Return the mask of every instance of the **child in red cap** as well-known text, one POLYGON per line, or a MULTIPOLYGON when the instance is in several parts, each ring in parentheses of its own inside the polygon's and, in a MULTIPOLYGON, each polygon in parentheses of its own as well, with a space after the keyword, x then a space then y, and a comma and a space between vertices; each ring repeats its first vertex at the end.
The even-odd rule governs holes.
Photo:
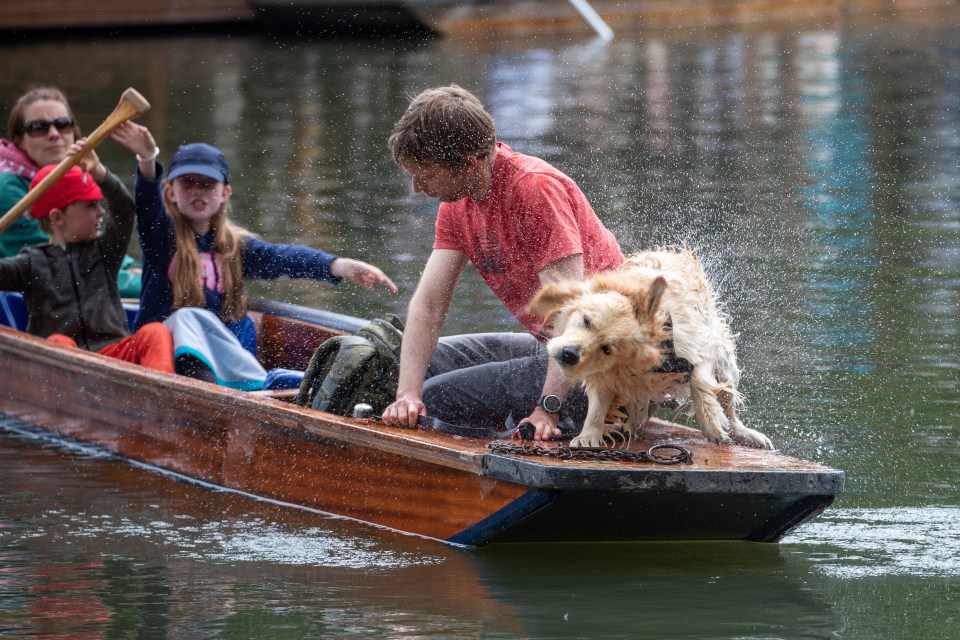
MULTIPOLYGON (((91 168, 90 174, 75 166, 32 204, 30 212, 50 238, 50 243, 23 248, 15 257, 0 259, 0 289, 18 291, 24 294, 29 313, 28 332, 67 345, 84 349, 170 373, 174 372, 172 340, 169 330, 160 323, 148 323, 131 336, 117 285, 117 276, 132 234, 135 215, 133 199, 124 185, 92 153, 80 163, 91 168), (102 199, 109 203, 110 215, 105 216, 102 199)), ((40 170, 31 182, 31 190, 57 166, 48 165, 40 170)), ((81 140, 70 151, 78 151, 81 140)))

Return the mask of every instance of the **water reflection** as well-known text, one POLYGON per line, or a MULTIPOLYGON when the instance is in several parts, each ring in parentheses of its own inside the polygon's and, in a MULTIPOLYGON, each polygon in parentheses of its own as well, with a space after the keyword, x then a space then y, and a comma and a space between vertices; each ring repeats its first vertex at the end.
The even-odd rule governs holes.
POLYGON ((493 57, 484 94, 490 97, 485 105, 496 123, 498 134, 502 139, 522 141, 532 145, 532 155, 544 154, 545 149, 536 147, 540 142, 551 135, 554 125, 553 110, 561 106, 562 102, 556 92, 556 75, 557 71, 556 52, 542 49, 535 49, 521 54, 508 54, 493 57))
POLYGON ((832 577, 843 578, 856 578, 882 576, 960 576, 960 508, 939 506, 919 508, 864 509, 841 510, 830 513, 791 534, 785 541, 786 545, 815 545, 815 555, 812 559, 817 563, 817 571, 832 577))
POLYGON ((778 547, 733 543, 666 543, 643 545, 547 545, 533 552, 527 547, 501 548, 481 551, 483 580, 504 600, 514 603, 527 624, 524 631, 527 638, 664 638, 836 638, 845 625, 842 617, 805 576, 809 564, 801 558, 780 554, 778 547))
POLYGON ((34 510, 41 529, 4 530, 0 537, 7 552, 2 557, 8 636, 32 638, 38 629, 57 629, 55 637, 101 638, 114 625, 152 637, 195 637, 244 631, 243 635, 292 637, 337 634, 400 638, 438 633, 444 637, 550 638, 555 637, 648 637, 701 638, 722 627, 726 638, 773 633, 787 620, 803 620, 803 638, 831 638, 842 625, 837 614, 805 577, 816 563, 772 545, 716 543, 662 544, 512 545, 469 552, 252 500, 246 497, 177 482, 33 430, 19 428, 0 450, 0 480, 17 502, 4 501, 0 509, 11 522, 34 510), (31 476, 8 473, 14 455, 30 465, 31 476), (692 602, 707 616, 697 620, 686 619, 692 602))
POLYGON ((864 124, 864 94, 854 70, 842 70, 839 63, 839 38, 836 33, 807 34, 799 42, 800 115, 805 126, 804 159, 810 183, 800 188, 800 198, 811 213, 809 223, 814 261, 810 266, 808 280, 810 313, 816 320, 810 344, 819 355, 816 367, 855 373, 869 373, 875 365, 864 358, 870 351, 866 347, 873 339, 870 328, 862 322, 869 317, 869 279, 877 270, 871 231, 875 217, 870 198, 873 182, 870 154, 871 140, 864 124))
POLYGON ((0 553, 0 568, 4 569, 0 588, 0 607, 5 623, 0 626, 5 636, 87 640, 104 637, 104 631, 112 616, 110 610, 98 595, 107 589, 107 582, 102 576, 104 565, 100 563, 53 562, 43 557, 31 557, 24 553, 0 553))

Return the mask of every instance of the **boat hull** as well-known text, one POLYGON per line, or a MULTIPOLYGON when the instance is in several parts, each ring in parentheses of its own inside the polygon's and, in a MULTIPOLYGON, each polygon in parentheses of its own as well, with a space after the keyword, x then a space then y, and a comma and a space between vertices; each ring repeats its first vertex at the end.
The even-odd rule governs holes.
MULTIPOLYGON (((824 510, 843 487, 843 472, 778 454, 706 443, 696 431, 660 421, 647 427, 643 439, 680 442, 694 452, 694 465, 661 466, 649 463, 571 461, 492 453, 487 440, 463 438, 421 429, 399 429, 302 408, 268 395, 237 391, 179 376, 165 374, 79 350, 66 348, 0 326, 0 359, 9 374, 0 393, 0 412, 71 439, 91 444, 118 455, 210 484, 301 507, 456 544, 473 546, 496 542, 721 539, 775 541, 791 528, 824 510)), ((288 326, 282 332, 300 336, 309 323, 300 323, 300 333, 288 326)))

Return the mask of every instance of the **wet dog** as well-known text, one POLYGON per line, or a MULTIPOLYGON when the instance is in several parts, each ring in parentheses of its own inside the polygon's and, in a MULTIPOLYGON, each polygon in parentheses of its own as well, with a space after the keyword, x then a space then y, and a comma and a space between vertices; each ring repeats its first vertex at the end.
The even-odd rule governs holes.
POLYGON ((690 400, 693 414, 704 435, 713 442, 733 442, 759 448, 774 449, 768 437, 743 425, 736 414, 743 401, 737 389, 740 375, 735 352, 735 342, 726 315, 718 308, 717 300, 699 259, 688 249, 665 248, 631 255, 619 270, 599 273, 584 281, 562 281, 545 284, 529 304, 529 311, 544 318, 553 329, 548 351, 569 378, 583 383, 588 399, 588 411, 582 432, 571 441, 571 446, 592 447, 611 445, 622 431, 628 440, 647 422, 652 408, 667 399, 690 400))

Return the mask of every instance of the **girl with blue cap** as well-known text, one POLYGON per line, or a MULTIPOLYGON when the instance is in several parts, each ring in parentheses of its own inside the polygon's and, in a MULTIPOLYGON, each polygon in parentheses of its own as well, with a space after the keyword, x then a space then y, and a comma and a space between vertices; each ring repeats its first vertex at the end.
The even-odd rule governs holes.
POLYGON ((397 287, 379 268, 358 260, 335 256, 308 246, 268 243, 229 222, 228 209, 231 193, 228 164, 221 150, 204 143, 183 144, 173 155, 165 182, 156 143, 148 128, 127 121, 113 135, 137 151, 138 167, 135 183, 137 227, 144 258, 143 289, 135 326, 162 320, 173 332, 178 365, 199 360, 205 367, 198 370, 199 377, 208 377, 207 369, 218 383, 245 390, 261 388, 266 374, 255 358, 239 346, 236 334, 242 334, 245 325, 250 328, 243 279, 308 278, 337 284, 345 278, 369 290, 381 284, 396 293, 397 287))

